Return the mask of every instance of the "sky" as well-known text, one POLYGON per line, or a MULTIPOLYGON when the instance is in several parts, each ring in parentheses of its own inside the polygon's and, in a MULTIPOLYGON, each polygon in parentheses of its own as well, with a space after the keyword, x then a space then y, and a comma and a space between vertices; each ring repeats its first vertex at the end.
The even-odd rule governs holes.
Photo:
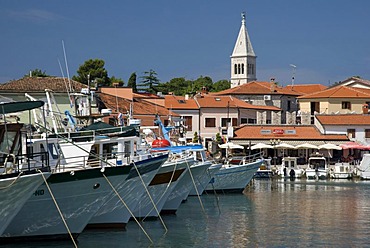
POLYGON ((0 5, 0 83, 21 78, 31 70, 39 69, 49 75, 71 77, 77 74, 78 67, 90 59, 104 59, 108 75, 120 78, 126 83, 132 72, 136 72, 139 78, 146 71, 153 69, 161 82, 166 82, 173 78, 179 77, 194 80, 201 76, 210 76, 214 82, 224 79, 230 80, 230 59, 241 24, 241 13, 246 11, 246 25, 257 59, 257 81, 268 81, 272 78, 281 85, 291 84, 293 71, 295 75, 294 84, 304 84, 317 83, 329 85, 353 76, 370 79, 370 29, 369 0, 300 0, 194 0, 180 1, 176 0, 136 1, 120 0, 101 1, 93 0, 86 1, 66 0, 61 1, 51 0, 1 0, 0 5), (291 65, 296 65, 295 73, 291 65))

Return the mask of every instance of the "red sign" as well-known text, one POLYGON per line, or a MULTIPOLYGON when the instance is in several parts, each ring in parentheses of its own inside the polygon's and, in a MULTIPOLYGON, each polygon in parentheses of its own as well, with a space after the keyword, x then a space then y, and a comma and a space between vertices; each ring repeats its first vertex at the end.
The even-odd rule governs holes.
POLYGON ((284 134, 284 130, 282 129, 273 129, 273 134, 284 134))

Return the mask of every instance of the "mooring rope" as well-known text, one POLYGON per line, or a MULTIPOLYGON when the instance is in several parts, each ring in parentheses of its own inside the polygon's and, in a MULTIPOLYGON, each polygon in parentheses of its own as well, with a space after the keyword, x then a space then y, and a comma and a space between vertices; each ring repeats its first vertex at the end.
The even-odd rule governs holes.
MULTIPOLYGON (((165 229, 165 233, 167 233, 168 229, 165 224, 160 214, 159 213, 158 209, 157 209, 153 199, 148 189, 145 184, 144 180, 142 179, 141 174, 140 174, 138 169, 134 161, 132 161, 133 164, 138 174, 143 186, 144 186, 144 187, 149 198, 153 205, 154 207, 155 205, 156 211, 158 214, 158 216, 162 224, 165 229)), ((135 218, 133 214, 132 216, 135 218)))
POLYGON ((132 212, 129 208, 125 202, 116 190, 104 173, 102 170, 102 174, 105 179, 112 189, 117 196, 126 208, 133 217, 135 221, 139 226, 150 241, 153 245, 154 243, 153 241, 148 234, 139 222, 135 217, 132 212))
MULTIPOLYGON (((178 162, 176 158, 175 163, 174 170, 173 170, 170 180, 167 185, 165 190, 161 196, 158 200, 158 202, 163 198, 170 186, 174 177, 176 170, 177 166, 177 162, 178 162)), ((153 203, 153 207, 149 212, 144 218, 144 219, 147 218, 150 213, 153 209, 153 208, 155 209, 157 214, 158 214, 159 217, 160 215, 160 213, 158 209, 157 208, 155 203, 153 203)))
POLYGON ((189 171, 190 176, 192 180, 192 182, 194 186, 196 193, 200 203, 203 213, 206 215, 206 213, 201 199, 197 188, 196 184, 194 180, 194 178, 192 174, 191 169, 189 165, 188 161, 186 161, 187 167, 189 171))
POLYGON ((53 194, 50 187, 49 186, 46 179, 43 174, 41 170, 38 170, 41 174, 50 194, 53 201, 56 207, 57 211, 58 211, 63 222, 70 236, 73 243, 76 248, 78 247, 77 244, 74 239, 73 235, 72 235, 65 219, 61 211, 53 194))
POLYGON ((0 187, 0 190, 2 190, 12 186, 20 177, 23 173, 24 172, 20 172, 16 178, 8 185, 4 187, 0 187))

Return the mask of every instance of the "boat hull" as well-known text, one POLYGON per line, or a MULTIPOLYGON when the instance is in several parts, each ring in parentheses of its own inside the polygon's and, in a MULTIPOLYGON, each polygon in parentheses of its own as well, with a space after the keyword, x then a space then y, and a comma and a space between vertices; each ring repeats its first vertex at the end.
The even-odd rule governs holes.
POLYGON ((246 164, 236 165, 224 165, 219 171, 215 173, 215 176, 211 180, 211 182, 207 185, 206 190, 207 192, 222 191, 238 191, 242 192, 249 183, 253 177, 255 173, 260 167, 263 161, 264 160, 258 160, 254 162, 246 164))
POLYGON ((160 167, 167 159, 169 155, 165 155, 136 162, 136 166, 140 174, 137 173, 136 168, 132 168, 130 174, 122 185, 116 189, 119 196, 119 198, 116 193, 112 193, 106 202, 94 215, 87 226, 89 228, 124 228, 129 220, 132 212, 138 204, 141 197, 145 192, 146 188, 158 171, 160 167), (120 202, 122 198, 124 203, 120 202))
POLYGON ((76 237, 81 233, 91 218, 105 202, 112 189, 107 180, 108 179, 114 187, 118 187, 128 175, 131 168, 130 166, 123 166, 119 167, 108 167, 102 172, 100 168, 52 174, 47 181, 52 193, 55 198, 52 197, 47 188, 46 184, 42 184, 34 193, 24 205, 12 222, 4 232, 2 238, 6 239, 21 240, 60 239, 69 239, 71 234, 76 237), (54 200, 56 201, 64 219, 68 225, 69 233, 55 205, 54 200), (103 172, 107 178, 103 177, 103 172))
POLYGON ((187 170, 184 175, 179 181, 176 186, 168 197, 162 209, 161 213, 168 214, 174 214, 177 210, 181 204, 184 199, 185 201, 194 185, 194 181, 198 181, 199 177, 205 173, 207 169, 212 165, 210 161, 203 162, 197 163, 191 166, 189 165, 187 170))
POLYGON ((207 186, 211 180, 214 176, 217 171, 219 171, 222 166, 222 164, 214 164, 210 166, 204 174, 200 176, 198 180, 195 182, 196 188, 194 186, 189 193, 189 196, 195 196, 203 194, 204 191, 207 186))
MULTIPOLYGON (((2 178, 0 181, 0 237, 4 231, 14 218, 28 199, 33 195, 35 191, 44 181, 42 174, 38 173, 36 174, 24 175, 7 178, 2 178)), ((50 173, 43 173, 46 180, 50 175, 50 173)))

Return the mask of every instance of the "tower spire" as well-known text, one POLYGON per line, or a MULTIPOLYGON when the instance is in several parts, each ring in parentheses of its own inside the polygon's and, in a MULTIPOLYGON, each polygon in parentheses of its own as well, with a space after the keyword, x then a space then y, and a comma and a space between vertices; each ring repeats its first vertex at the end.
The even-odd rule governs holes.
POLYGON ((242 12, 241 15, 242 20, 240 30, 234 48, 233 52, 231 56, 231 88, 248 82, 257 80, 256 77, 256 56, 253 49, 247 30, 246 25, 246 16, 245 12, 242 12))

